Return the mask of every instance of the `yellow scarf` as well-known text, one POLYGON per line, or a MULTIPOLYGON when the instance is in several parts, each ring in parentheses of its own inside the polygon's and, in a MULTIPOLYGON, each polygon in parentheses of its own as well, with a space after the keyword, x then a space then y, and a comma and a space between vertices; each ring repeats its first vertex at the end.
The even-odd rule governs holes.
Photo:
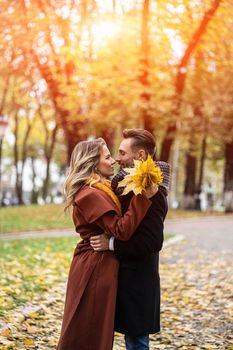
MULTIPOLYGON (((113 201, 116 205, 120 211, 121 214, 121 204, 118 198, 115 194, 111 188, 111 182, 108 180, 104 180, 104 183, 100 182, 97 182, 93 184, 91 184, 91 186, 99 189, 103 191, 109 195, 109 196, 113 201)), ((91 178, 86 182, 89 183, 90 183, 91 178)))

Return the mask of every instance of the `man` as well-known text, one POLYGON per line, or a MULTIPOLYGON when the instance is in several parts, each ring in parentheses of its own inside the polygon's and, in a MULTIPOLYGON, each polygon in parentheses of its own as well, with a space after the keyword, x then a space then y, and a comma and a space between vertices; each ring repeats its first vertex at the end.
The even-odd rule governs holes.
MULTIPOLYGON (((163 242, 163 224, 167 211, 167 201, 166 197, 168 189, 170 173, 170 168, 168 164, 163 162, 157 162, 164 174, 164 179, 157 193, 151 198, 152 204, 146 215, 134 235, 129 241, 125 242, 112 238, 109 239, 103 235, 94 237, 91 241, 94 250, 104 250, 108 249, 113 250, 120 262, 118 286, 115 323, 115 331, 125 334, 126 350, 149 350, 149 334, 157 333, 160 329, 160 289, 159 266, 159 251, 161 250, 163 242)), ((121 169, 133 166, 133 159, 146 159, 149 153, 154 158, 155 150, 155 142, 154 138, 148 131, 141 129, 127 129, 123 131, 123 139, 119 147, 117 160, 121 169)), ((117 188, 118 183, 126 174, 123 169, 112 179, 112 187, 118 195, 121 189, 117 188)), ((123 213, 127 210, 132 194, 131 192, 126 196, 118 197, 121 198, 123 213)))

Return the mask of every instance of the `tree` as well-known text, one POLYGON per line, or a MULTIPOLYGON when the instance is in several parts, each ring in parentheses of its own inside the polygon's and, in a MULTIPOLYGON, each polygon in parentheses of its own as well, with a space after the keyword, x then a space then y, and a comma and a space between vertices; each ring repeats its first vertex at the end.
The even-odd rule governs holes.
POLYGON ((152 117, 150 110, 149 104, 151 97, 148 91, 149 91, 149 51, 150 45, 149 26, 150 0, 144 0, 142 10, 142 17, 141 40, 141 74, 139 80, 144 88, 144 91, 141 96, 142 100, 142 116, 143 124, 144 128, 153 134, 154 131, 152 117))
POLYGON ((179 119, 180 109, 185 82, 187 69, 191 57, 201 38, 204 34, 210 21, 213 17, 219 6, 222 0, 214 0, 210 9, 206 11, 198 27, 194 32, 189 41, 186 47, 184 54, 181 59, 178 65, 175 83, 175 91, 176 91, 174 103, 174 110, 173 112, 176 117, 168 126, 166 132, 162 145, 160 159, 167 161, 169 158, 170 150, 175 138, 176 131, 177 127, 177 120, 179 119))

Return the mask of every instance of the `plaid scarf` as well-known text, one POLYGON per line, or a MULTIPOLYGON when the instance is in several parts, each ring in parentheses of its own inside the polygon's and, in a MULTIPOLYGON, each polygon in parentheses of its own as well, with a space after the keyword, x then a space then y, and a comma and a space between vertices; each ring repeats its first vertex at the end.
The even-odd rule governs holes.
MULTIPOLYGON (((162 172, 163 176, 163 180, 159 187, 165 194, 166 195, 168 195, 170 182, 171 170, 170 165, 167 163, 163 161, 156 161, 157 166, 159 166, 162 172)), ((121 169, 113 178, 111 182, 111 185, 112 189, 117 196, 120 196, 122 193, 124 189, 123 187, 119 187, 118 189, 118 184, 128 173, 123 169, 121 169)))

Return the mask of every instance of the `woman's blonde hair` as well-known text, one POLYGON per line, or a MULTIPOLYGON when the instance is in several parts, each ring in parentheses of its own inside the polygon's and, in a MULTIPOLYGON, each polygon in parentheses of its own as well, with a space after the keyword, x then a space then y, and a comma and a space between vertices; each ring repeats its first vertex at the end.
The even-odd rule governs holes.
POLYGON ((87 183, 91 185, 99 181, 103 180, 102 176, 98 172, 96 168, 99 162, 102 147, 106 145, 104 139, 100 138, 90 141, 82 141, 77 144, 74 149, 71 156, 70 165, 67 171, 66 178, 64 184, 64 192, 66 203, 65 208, 66 212, 74 202, 75 196, 80 189, 87 183))

